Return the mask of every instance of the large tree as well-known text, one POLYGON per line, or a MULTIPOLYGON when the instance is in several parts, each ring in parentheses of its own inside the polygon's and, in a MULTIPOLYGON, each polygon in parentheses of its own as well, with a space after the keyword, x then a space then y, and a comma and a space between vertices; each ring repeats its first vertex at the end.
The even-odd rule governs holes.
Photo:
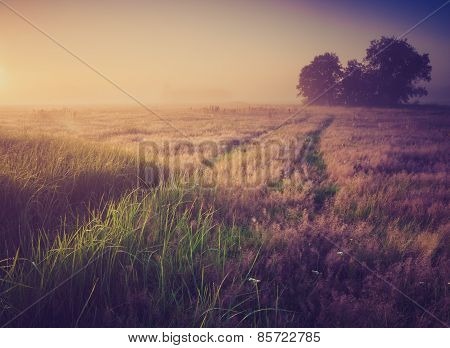
POLYGON ((411 97, 419 97, 427 95, 427 90, 423 87, 418 85, 419 82, 431 80, 431 68, 429 54, 419 54, 414 47, 409 44, 406 39, 397 39, 393 37, 381 37, 380 39, 371 41, 369 48, 366 51, 366 56, 364 60, 366 68, 366 74, 364 77, 368 82, 367 86, 369 90, 371 104, 382 105, 393 105, 401 103, 406 103, 411 97))
POLYGON ((315 57, 313 61, 301 70, 297 87, 299 96, 305 97, 307 102, 318 104, 373 105, 388 106, 407 102, 412 98, 427 95, 427 90, 419 83, 431 80, 431 68, 429 54, 420 54, 404 39, 397 39, 393 37, 381 37, 380 39, 371 41, 370 45, 366 52, 366 56, 362 63, 352 60, 348 62, 347 67, 343 69, 337 56, 333 53, 327 53, 315 57))
POLYGON ((297 86, 298 96, 302 96, 305 97, 308 103, 321 104, 334 104, 338 101, 339 94, 336 88, 333 88, 342 76, 342 68, 338 57, 333 53, 326 53, 315 57, 313 61, 308 65, 302 68, 299 77, 299 81, 297 86))
POLYGON ((366 67, 361 63, 356 60, 350 60, 343 72, 343 77, 340 87, 340 101, 346 105, 366 105, 370 103, 371 96, 370 95, 370 78, 366 67))

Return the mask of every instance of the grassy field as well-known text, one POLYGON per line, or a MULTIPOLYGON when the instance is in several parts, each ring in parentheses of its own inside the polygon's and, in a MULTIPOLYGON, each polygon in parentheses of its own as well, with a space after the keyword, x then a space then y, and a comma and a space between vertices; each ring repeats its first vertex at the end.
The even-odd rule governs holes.
POLYGON ((311 107, 303 111, 294 106, 241 106, 155 109, 167 123, 134 108, 111 108, 43 109, 5 108, 0 111, 0 326, 25 327, 122 327, 441 327, 449 324, 449 290, 450 108, 421 107, 398 109, 380 109, 311 107))

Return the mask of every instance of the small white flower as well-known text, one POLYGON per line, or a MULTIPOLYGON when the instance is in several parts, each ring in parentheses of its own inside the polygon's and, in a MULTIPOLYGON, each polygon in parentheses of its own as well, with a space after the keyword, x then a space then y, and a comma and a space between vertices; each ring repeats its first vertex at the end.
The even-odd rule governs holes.
POLYGON ((345 254, 341 251, 338 251, 337 253, 338 255, 342 255, 345 254))
POLYGON ((248 278, 248 281, 253 282, 251 283, 256 284, 261 282, 262 281, 254 278, 248 278))
POLYGON ((312 273, 319 275, 320 273, 320 272, 316 270, 312 270, 312 273))

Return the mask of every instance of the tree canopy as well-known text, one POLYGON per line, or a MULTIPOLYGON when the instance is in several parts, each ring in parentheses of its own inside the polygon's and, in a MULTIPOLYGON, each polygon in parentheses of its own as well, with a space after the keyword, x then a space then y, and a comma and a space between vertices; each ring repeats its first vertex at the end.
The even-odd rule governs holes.
POLYGON ((335 53, 326 53, 315 57, 313 61, 301 70, 297 87, 298 95, 305 97, 308 103, 333 105, 337 104, 350 105, 368 105, 387 106, 406 103, 412 98, 427 95, 427 90, 418 84, 424 81, 429 82, 431 78, 431 68, 429 54, 419 54, 414 47, 409 44, 406 39, 399 39, 384 36, 379 39, 372 41, 366 51, 366 55, 362 62, 355 60, 350 60, 344 69, 335 53))
POLYGON ((338 96, 335 89, 333 87, 338 80, 342 75, 342 67, 336 54, 332 53, 326 53, 322 55, 316 56, 313 61, 302 69, 297 87, 299 94, 305 97, 310 101, 320 104, 332 104, 336 102, 338 96))

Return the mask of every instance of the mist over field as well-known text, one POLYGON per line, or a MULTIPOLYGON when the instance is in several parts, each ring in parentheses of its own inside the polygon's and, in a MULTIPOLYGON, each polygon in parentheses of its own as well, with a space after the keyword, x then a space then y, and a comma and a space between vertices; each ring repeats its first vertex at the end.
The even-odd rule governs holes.
POLYGON ((251 327, 255 328, 320 327, 449 327, 450 162, 449 23, 450 3, 441 1, 364 4, 354 1, 243 1, 239 2, 171 1, 43 1, 0 1, 0 25, 4 34, 0 40, 0 327, 251 327))

